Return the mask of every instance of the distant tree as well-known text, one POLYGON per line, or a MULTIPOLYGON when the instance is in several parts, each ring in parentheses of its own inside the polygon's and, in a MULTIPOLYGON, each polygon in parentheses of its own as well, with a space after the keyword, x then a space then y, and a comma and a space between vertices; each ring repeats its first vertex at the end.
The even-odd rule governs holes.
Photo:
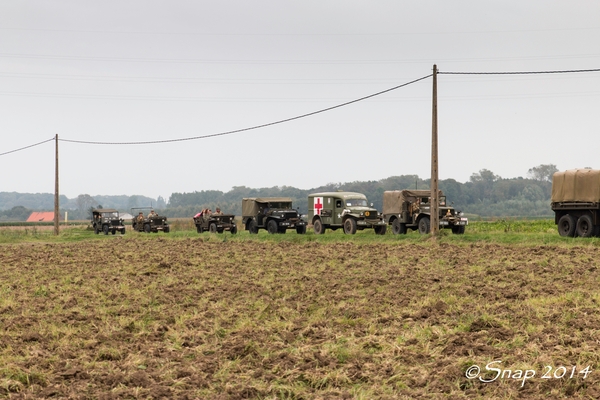
POLYGON ((476 183, 481 182, 490 184, 500 179, 501 179, 501 177, 497 175, 496 175, 491 171, 486 169, 482 169, 477 173, 472 174, 470 178, 470 182, 476 183))
POLYGON ((534 167, 528 170, 528 176, 532 179, 539 181, 546 182, 551 182, 554 173, 558 171, 556 165, 552 164, 544 164, 534 167))
POLYGON ((80 194, 77 198, 77 202, 76 200, 78 210, 82 213, 83 213, 91 207, 95 201, 89 194, 80 194))

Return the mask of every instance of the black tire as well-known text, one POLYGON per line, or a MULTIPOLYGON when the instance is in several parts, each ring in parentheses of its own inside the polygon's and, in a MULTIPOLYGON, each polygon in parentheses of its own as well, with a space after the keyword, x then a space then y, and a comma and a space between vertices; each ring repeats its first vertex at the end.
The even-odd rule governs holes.
POLYGON ((278 225, 276 221, 271 219, 271 220, 268 221, 267 226, 267 230, 269 234, 274 234, 279 233, 279 230, 278 225))
POLYGON ((217 225, 215 223, 211 223, 209 226, 209 232, 212 233, 217 233, 217 225))
POLYGON ((203 229, 201 225, 197 225, 197 233, 201 234, 202 232, 203 234, 203 229))
POLYGON ((297 234, 305 234, 306 232, 306 225, 300 225, 302 226, 297 226, 296 229, 297 234))
POLYGON ((405 224, 401 223, 399 219, 395 219, 392 224, 392 232, 394 235, 401 234, 405 234, 407 233, 407 229, 405 224))
POLYGON ((318 219, 314 221, 313 226, 314 233, 317 235, 320 235, 325 233, 325 227, 320 219, 318 219))
POLYGON ((375 234, 380 235, 385 235, 387 230, 387 225, 381 225, 383 226, 378 226, 374 227, 375 234))
POLYGON ((95 226, 94 227, 94 232, 95 234, 99 234, 100 230, 97 225, 95 226))
POLYGON ((258 233, 258 229, 256 221, 252 219, 248 223, 248 230, 250 234, 256 234, 258 233))
POLYGON ((591 237, 595 235, 595 226, 593 225, 593 221, 590 215, 584 214, 577 220, 576 227, 576 234, 580 237, 591 237))
POLYGON ((465 226, 463 225, 457 225, 452 227, 452 233, 455 234, 464 234, 465 230, 465 226))
POLYGON ((574 217, 570 214, 566 214, 561 217, 558 222, 558 231, 560 236, 565 237, 574 237, 576 230, 576 221, 574 217))
POLYGON ((357 229, 357 225, 356 221, 352 218, 347 218, 344 222, 343 227, 344 225, 344 233, 353 235, 356 233, 357 229))
POLYGON ((170 227, 165 227, 163 230, 164 233, 169 233, 170 231, 170 227))
POLYGON ((111 234, 114 235, 116 234, 116 229, 112 229, 111 234))
POLYGON ((424 216, 419 220, 418 225, 418 229, 420 234, 426 234, 430 233, 430 219, 428 216, 424 216))
POLYGON ((287 228, 283 227, 279 227, 278 232, 280 234, 285 234, 287 230, 287 228))
POLYGON ((144 232, 149 233, 151 232, 151 227, 149 223, 145 224, 144 224, 143 228, 144 232))
POLYGON ((109 229, 108 225, 104 225, 102 228, 103 233, 106 235, 108 235, 109 231, 109 229))
POLYGON ((120 233, 123 235, 126 233, 126 228, 125 227, 121 229, 120 233))
POLYGON ((230 233, 233 234, 237 234, 237 226, 233 226, 232 228, 231 226, 230 233))

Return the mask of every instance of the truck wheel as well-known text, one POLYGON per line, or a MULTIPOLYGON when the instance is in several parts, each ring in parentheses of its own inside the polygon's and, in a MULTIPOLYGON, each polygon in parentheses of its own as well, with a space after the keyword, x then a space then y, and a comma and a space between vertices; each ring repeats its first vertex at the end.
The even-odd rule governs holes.
POLYGON ((99 234, 100 230, 99 230, 98 226, 94 226, 94 232, 95 234, 99 234))
POLYGON ((164 233, 169 233, 170 231, 170 227, 165 227, 163 230, 164 233))
POLYGON ((313 225, 313 229, 315 234, 320 235, 325 233, 325 228, 321 220, 319 219, 318 219, 314 221, 313 225))
POLYGON ((352 235, 356 233, 357 229, 357 225, 356 221, 352 218, 347 218, 344 222, 344 233, 346 234, 350 234, 352 235))
POLYGON ((104 225, 102 228, 103 233, 106 235, 108 235, 109 231, 109 229, 108 225, 104 225))
POLYGON ((387 225, 382 225, 384 226, 378 226, 374 227, 375 234, 380 235, 385 235, 385 234, 387 230, 387 225))
POLYGON ((455 234, 464 234, 465 230, 465 226, 463 225, 457 225, 452 227, 452 233, 455 234))
POLYGON ((306 225, 302 225, 297 227, 296 226, 296 230, 297 234, 305 234, 306 232, 306 225))
POLYGON ((198 225, 197 226, 197 233, 199 233, 199 234, 203 233, 203 229, 202 226, 198 225))
POLYGON ((274 234, 278 233, 278 225, 276 221, 271 219, 271 220, 268 221, 267 226, 267 230, 269 234, 274 234))
POLYGON ((255 220, 250 220, 248 223, 248 230, 250 234, 256 234, 258 233, 258 229, 257 224, 255 220))
POLYGON ((401 223, 399 219, 395 219, 392 224, 392 232, 394 235, 401 234, 405 234, 407 233, 407 229, 405 224, 401 223))
POLYGON ((112 229, 111 234, 114 235, 116 234, 116 229, 112 229))
POLYGON ((231 234, 236 234, 237 232, 237 226, 232 226, 230 230, 231 234))
POLYGON ((217 227, 215 223, 211 223, 209 226, 209 232, 212 233, 217 233, 217 227))
POLYGON ((427 216, 420 218, 418 225, 418 229, 420 234, 426 234, 430 233, 430 220, 428 216, 427 216))
POLYGON ((125 226, 124 228, 122 228, 120 233, 123 235, 125 234, 126 230, 125 226))
POLYGON ((594 236, 595 231, 593 223, 591 216, 586 214, 581 216, 578 220, 576 224, 576 232, 578 236, 583 237, 589 237, 594 236))
POLYGON ((574 217, 568 214, 562 216, 559 220, 558 225, 558 231, 560 236, 565 237, 574 237, 576 229, 576 221, 574 217))
POLYGON ((150 224, 144 224, 143 228, 144 232, 149 233, 150 233, 151 229, 151 228, 150 224))

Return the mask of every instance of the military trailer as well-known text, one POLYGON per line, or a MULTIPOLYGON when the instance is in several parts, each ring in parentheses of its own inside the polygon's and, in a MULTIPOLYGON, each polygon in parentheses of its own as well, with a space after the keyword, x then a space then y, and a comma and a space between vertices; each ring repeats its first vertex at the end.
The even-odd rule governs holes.
MULTIPOLYGON (((406 234, 408 229, 417 230, 422 234, 426 234, 430 232, 431 215, 430 206, 430 202, 431 190, 401 190, 399 191, 385 191, 383 198, 383 216, 386 223, 392 226, 392 234, 406 234)), ((439 203, 438 207, 439 213, 439 225, 440 229, 451 229, 453 234, 463 234, 468 223, 468 218, 464 217, 462 213, 447 205, 446 198, 441 190, 438 192, 439 203)))
POLYGON ((242 221, 249 233, 254 234, 258 233, 258 229, 265 229, 271 234, 279 233, 283 234, 288 229, 295 229, 298 234, 306 234, 306 221, 303 220, 297 209, 292 209, 292 199, 288 197, 266 197, 264 198, 243 198, 242 203, 242 221))
POLYGON ((92 219, 91 224, 94 230, 95 234, 102 232, 106 235, 110 232, 114 235, 118 230, 121 234, 125 234, 126 229, 124 225, 124 221, 119 215, 119 211, 112 209, 92 209, 92 219))
POLYGON ((235 216, 232 214, 201 214, 193 218, 198 233, 202 233, 207 231, 211 233, 223 233, 224 231, 228 231, 232 234, 237 234, 237 226, 235 222, 235 216))
POLYGON ((152 232, 156 233, 160 231, 165 233, 169 233, 170 229, 166 216, 161 216, 157 214, 154 216, 144 214, 142 219, 140 220, 136 210, 152 210, 152 207, 142 207, 138 208, 131 208, 131 214, 133 215, 132 222, 132 227, 134 231, 140 232, 144 232, 148 233, 152 232))
POLYGON ((567 237, 591 237, 600 235, 600 170, 584 169, 575 169, 554 173, 552 183, 551 207, 555 214, 555 220, 560 236, 567 237))
POLYGON ((386 233, 387 226, 378 211, 368 204, 366 196, 362 193, 348 192, 324 192, 322 193, 313 193, 308 196, 308 217, 313 226, 315 234, 324 234, 327 229, 336 230, 342 227, 345 234, 355 234, 357 230, 374 229, 375 233, 382 235, 386 233))

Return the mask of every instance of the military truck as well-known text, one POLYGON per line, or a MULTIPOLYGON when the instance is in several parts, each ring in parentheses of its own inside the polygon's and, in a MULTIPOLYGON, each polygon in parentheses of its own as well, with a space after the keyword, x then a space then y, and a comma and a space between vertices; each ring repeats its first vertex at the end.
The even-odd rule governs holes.
POLYGON ((345 234, 355 234, 357 230, 374 229, 375 233, 382 235, 386 233, 387 225, 383 220, 381 215, 373 206, 368 204, 366 196, 362 193, 348 192, 324 192, 318 193, 308 194, 308 219, 312 223, 315 234, 324 234, 327 229, 336 230, 339 228, 343 228, 345 234))
POLYGON ((237 233, 237 226, 235 222, 235 216, 232 214, 219 214, 201 213, 194 217, 193 218, 198 233, 202 233, 206 231, 213 233, 222 233, 225 231, 230 231, 232 235, 237 233))
MULTIPOLYGON (((406 234, 408 229, 417 230, 422 234, 426 234, 430 232, 431 215, 430 208, 431 190, 401 190, 397 191, 385 191, 383 198, 383 216, 386 223, 392 226, 392 234, 406 234)), ((438 209, 439 211, 439 224, 441 229, 451 229, 453 234, 464 234, 466 225, 468 225, 468 220, 461 212, 446 204, 446 197, 440 189, 438 197, 439 201, 438 209)))
POLYGON ((125 234, 126 229, 124 225, 124 221, 119 215, 119 211, 112 209, 92 209, 92 217, 91 224, 94 230, 95 234, 102 232, 106 235, 110 232, 114 235, 118 230, 121 234, 125 234))
POLYGON ((160 231, 165 233, 169 233, 170 229, 169 225, 167 222, 167 217, 158 215, 151 216, 150 213, 146 214, 141 211, 144 217, 140 219, 138 210, 150 210, 152 211, 152 207, 140 207, 136 208, 131 208, 131 214, 133 215, 132 222, 132 227, 134 231, 140 232, 144 232, 148 233, 152 232, 156 233, 160 231))
POLYGON ((600 235, 600 170, 584 169, 576 169, 572 170, 554 172, 552 183, 551 208, 555 213, 555 224, 557 224, 559 235, 565 237, 591 237, 600 235))
POLYGON ((263 198, 243 198, 242 203, 242 221, 249 233, 254 234, 258 233, 258 229, 265 229, 271 234, 279 233, 284 234, 289 229, 295 229, 298 234, 306 234, 306 221, 303 220, 297 209, 292 209, 292 199, 288 197, 265 197, 263 198))

